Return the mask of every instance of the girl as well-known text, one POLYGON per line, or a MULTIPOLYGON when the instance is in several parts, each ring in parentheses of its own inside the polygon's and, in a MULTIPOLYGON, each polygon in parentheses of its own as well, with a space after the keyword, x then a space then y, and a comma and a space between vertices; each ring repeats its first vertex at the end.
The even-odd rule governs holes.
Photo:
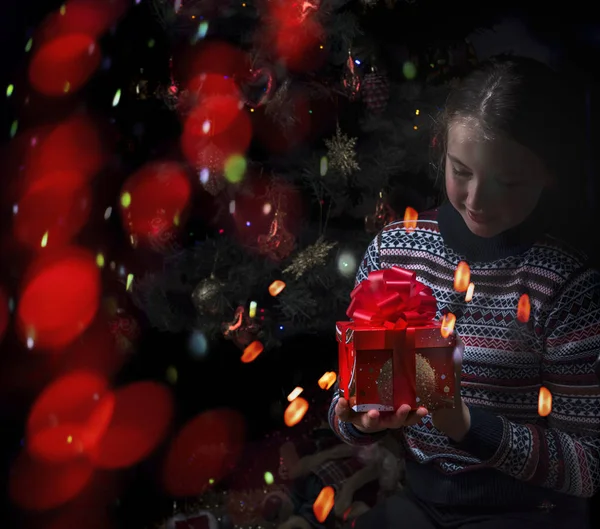
POLYGON ((378 506, 357 520, 355 528, 433 529, 438 528, 482 529, 589 528, 587 503, 600 486, 600 392, 593 366, 600 350, 600 274, 586 266, 585 257, 546 233, 551 213, 559 217, 561 208, 550 208, 561 178, 564 128, 549 116, 560 114, 558 84, 552 71, 531 59, 504 58, 488 62, 470 76, 449 96, 434 145, 440 150, 447 200, 437 211, 422 216, 415 231, 406 231, 400 221, 387 226, 370 245, 357 274, 357 283, 365 279, 370 271, 396 266, 415 271, 420 281, 432 288, 438 303, 438 318, 449 311, 457 315, 455 329, 464 344, 461 381, 461 404, 453 410, 429 411, 402 406, 390 418, 375 411, 355 413, 345 400, 335 396, 330 409, 330 426, 346 442, 356 444, 374 443, 388 432, 400 437, 406 453, 407 491, 378 506), (468 262, 475 291, 471 303, 453 289, 453 274, 460 260, 468 262), (553 394, 553 412, 545 418, 538 416, 538 394, 542 385, 553 394), (519 297, 528 293, 532 310, 526 325, 515 318, 519 297))

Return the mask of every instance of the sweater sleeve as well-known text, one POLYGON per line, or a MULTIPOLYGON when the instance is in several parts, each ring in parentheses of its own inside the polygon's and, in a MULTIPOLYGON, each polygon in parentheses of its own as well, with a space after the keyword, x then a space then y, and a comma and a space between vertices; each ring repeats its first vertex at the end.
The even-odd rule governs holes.
POLYGON ((594 363, 600 351, 600 274, 591 269, 579 273, 562 289, 546 321, 545 344, 541 368, 542 385, 552 393, 552 412, 547 418, 547 426, 516 423, 483 410, 471 409, 471 429, 463 441, 453 444, 483 460, 497 469, 518 479, 574 496, 589 498, 600 488, 600 389, 594 369, 594 363))
MULTIPOLYGON (((333 398, 329 410, 328 417, 330 426, 340 439, 349 444, 356 445, 368 445, 376 442, 384 436, 386 432, 381 432, 374 434, 364 433, 355 428, 353 424, 340 421, 335 413, 335 407, 340 396, 338 386, 336 385, 333 398)), ((366 279, 371 271, 380 270, 379 257, 379 234, 369 245, 366 251, 363 259, 357 271, 355 285, 366 279)))

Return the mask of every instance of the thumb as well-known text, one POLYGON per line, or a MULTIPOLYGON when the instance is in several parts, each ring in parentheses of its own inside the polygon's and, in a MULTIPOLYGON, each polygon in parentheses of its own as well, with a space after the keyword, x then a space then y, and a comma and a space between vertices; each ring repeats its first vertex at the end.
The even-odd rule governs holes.
POLYGON ((335 412, 339 419, 345 422, 350 422, 352 418, 353 414, 353 410, 351 409, 347 400, 343 398, 339 398, 336 404, 335 408, 335 412))

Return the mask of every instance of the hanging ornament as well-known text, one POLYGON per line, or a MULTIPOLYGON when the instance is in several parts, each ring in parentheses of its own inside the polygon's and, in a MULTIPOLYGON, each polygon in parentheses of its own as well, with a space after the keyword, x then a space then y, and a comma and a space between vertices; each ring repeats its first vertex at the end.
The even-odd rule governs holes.
POLYGON ((278 208, 271 223, 269 233, 258 237, 259 252, 275 261, 280 261, 288 257, 294 249, 295 243, 294 237, 285 227, 283 223, 283 216, 278 208))
POLYGON ((176 82, 173 71, 173 60, 172 56, 169 60, 169 67, 170 81, 168 86, 160 85, 156 90, 155 95, 164 102, 167 107, 171 110, 176 110, 179 104, 180 92, 179 84, 176 82))
POLYGON ((335 137, 324 141, 328 150, 328 166, 333 169, 340 171, 345 177, 349 176, 355 171, 361 170, 356 160, 356 151, 355 149, 357 138, 350 138, 341 132, 341 129, 338 122, 335 137))
POLYGON ((396 215, 388 203, 387 199, 384 194, 383 190, 379 192, 379 197, 376 204, 376 208, 374 214, 365 217, 365 228, 367 233, 374 234, 378 233, 387 225, 396 220, 396 215))
POLYGON ((223 299, 223 284, 211 274, 211 276, 200 281, 192 293, 192 300, 197 312, 199 316, 209 315, 207 314, 214 315, 220 312, 223 299))
POLYGON ((349 49, 342 83, 345 89, 345 91, 350 101, 355 101, 358 97, 360 92, 361 84, 360 76, 359 76, 351 50, 349 49))
POLYGON ((316 267, 325 265, 328 256, 330 252, 337 244, 336 242, 330 243, 325 241, 321 236, 314 245, 312 245, 299 252, 288 267, 283 270, 283 273, 293 275, 296 280, 298 279, 308 271, 316 267))
POLYGON ((390 93, 390 84, 387 76, 378 72, 373 66, 371 72, 366 75, 363 84, 363 98, 368 109, 375 114, 378 114, 382 112, 386 109, 390 93))
POLYGON ((209 144, 199 150, 196 163, 196 168, 198 175, 200 181, 205 190, 213 196, 217 195, 225 189, 227 182, 224 172, 225 158, 220 149, 210 142, 209 144))
POLYGON ((266 104, 272 97, 276 89, 276 85, 274 72, 267 66, 251 70, 249 78, 240 87, 245 104, 252 108, 257 108, 266 104))
POLYGON ((230 322, 222 324, 222 331, 225 338, 232 341, 238 347, 243 350, 251 343, 256 340, 260 331, 260 325, 255 319, 250 317, 246 310, 243 306, 239 306, 235 311, 233 320, 230 322))

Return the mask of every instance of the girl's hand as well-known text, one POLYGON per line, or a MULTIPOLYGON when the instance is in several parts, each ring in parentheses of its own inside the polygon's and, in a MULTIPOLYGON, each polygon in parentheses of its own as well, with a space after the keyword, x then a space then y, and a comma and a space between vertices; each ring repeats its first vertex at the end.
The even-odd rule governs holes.
POLYGON ((402 405, 399 409, 392 413, 386 412, 382 413, 376 410, 371 410, 367 412, 356 412, 351 409, 347 400, 341 397, 336 404, 335 412, 340 421, 352 423, 358 430, 364 433, 375 433, 389 429, 395 429, 416 424, 428 414, 428 410, 422 407, 415 411, 411 410, 410 405, 402 405))

